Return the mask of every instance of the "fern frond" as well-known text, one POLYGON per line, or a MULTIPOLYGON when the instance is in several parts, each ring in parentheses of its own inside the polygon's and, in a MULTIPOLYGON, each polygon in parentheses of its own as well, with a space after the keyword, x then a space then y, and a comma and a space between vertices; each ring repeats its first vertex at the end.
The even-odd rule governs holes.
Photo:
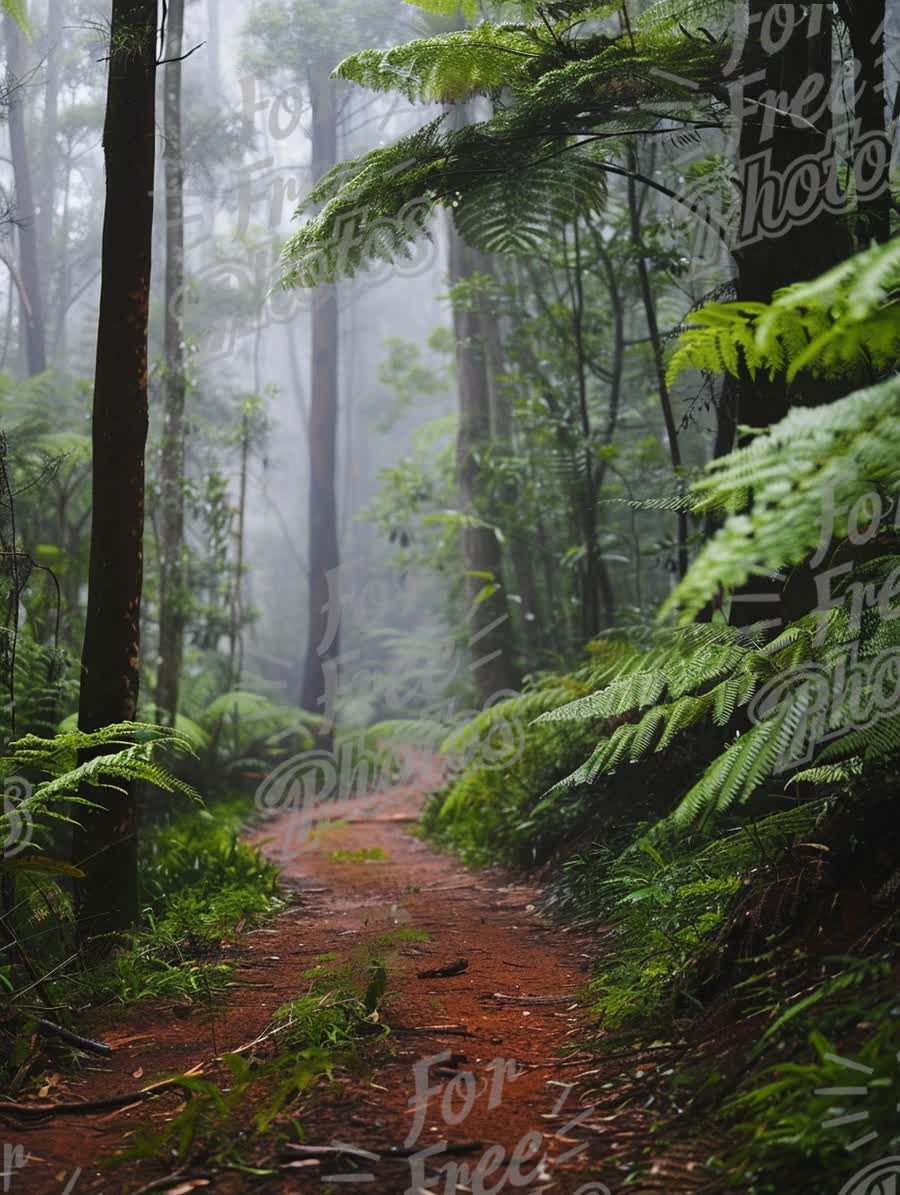
POLYGON ((687 369, 739 375, 743 367, 754 377, 763 370, 771 377, 783 372, 791 382, 804 372, 823 377, 860 377, 872 369, 879 374, 894 367, 900 354, 900 312, 897 295, 900 290, 900 247, 896 239, 884 245, 876 245, 838 265, 815 280, 781 289, 769 304, 749 303, 712 304, 693 314, 669 365, 669 383, 687 369))
POLYGON ((484 21, 475 28, 412 42, 386 50, 364 50, 345 59, 334 71, 335 77, 378 91, 396 91, 411 101, 449 103, 460 102, 476 94, 491 94, 527 81, 530 62, 546 52, 546 30, 543 37, 527 26, 497 25, 484 21))
MULTIPOLYGON (((592 160, 598 173, 608 167, 597 146, 585 145, 586 137, 614 148, 615 138, 639 130, 665 128, 665 122, 694 121, 703 95, 715 95, 726 50, 702 38, 687 41, 655 27, 640 31, 633 40, 593 32, 568 43, 563 57, 556 38, 538 21, 532 26, 485 25, 466 32, 454 32, 394 50, 356 55, 340 68, 344 77, 354 77, 383 89, 395 70, 398 90, 416 98, 465 96, 470 90, 494 90, 508 84, 511 101, 488 120, 457 130, 438 119, 388 147, 382 147, 329 173, 313 191, 301 214, 313 215, 284 249, 284 285, 315 286, 340 276, 352 276, 370 262, 391 261, 410 255, 414 241, 428 235, 429 219, 436 203, 450 207, 467 221, 470 231, 497 200, 500 186, 528 198, 529 188, 538 198, 530 210, 531 231, 518 239, 518 246, 531 245, 533 232, 549 211, 553 177, 559 182, 553 193, 566 212, 589 212, 597 206, 600 183, 589 188, 586 166, 560 168, 560 161, 568 153, 585 162, 592 160), (542 167, 552 159, 557 163, 552 173, 542 167)), ((498 243, 496 224, 486 243, 498 243)), ((529 228, 524 212, 517 212, 517 221, 529 228)))
POLYGON ((900 489, 900 458, 893 447, 900 441, 900 376, 853 394, 824 408, 792 410, 782 422, 756 436, 749 445, 710 465, 707 476, 694 486, 697 513, 714 511, 727 516, 722 528, 703 548, 683 581, 661 608, 662 619, 677 611, 685 621, 694 617, 720 588, 736 589, 754 576, 765 577, 802 562, 814 554, 822 535, 822 501, 826 494, 835 513, 834 539, 845 539, 850 532, 850 511, 874 491, 880 494, 887 510, 900 489))

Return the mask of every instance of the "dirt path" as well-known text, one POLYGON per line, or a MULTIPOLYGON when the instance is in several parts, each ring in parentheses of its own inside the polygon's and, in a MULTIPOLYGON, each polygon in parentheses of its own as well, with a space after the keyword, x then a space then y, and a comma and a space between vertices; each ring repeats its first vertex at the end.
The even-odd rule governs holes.
MULTIPOLYGON (((347 803, 335 811, 342 821, 323 825, 314 837, 289 814, 275 818, 259 836, 298 898, 272 926, 245 934, 230 952, 238 985, 212 1012, 163 1003, 97 1012, 79 1028, 116 1048, 111 1058, 93 1060, 76 1076, 51 1085, 46 1098, 58 1101, 98 1100, 134 1091, 156 1077, 201 1067, 209 1078, 224 1074, 210 1060, 247 1044, 266 1029, 275 1010, 309 989, 304 975, 326 951, 343 955, 403 928, 423 931, 427 940, 405 941, 393 950, 382 1014, 392 1030, 371 1074, 318 1087, 296 1111, 308 1144, 327 1145, 336 1140, 375 1156, 308 1160, 271 1178, 207 1176, 201 1180, 216 1191, 338 1191, 347 1183, 394 1195, 421 1188, 423 1178, 449 1166, 469 1167, 455 1176, 461 1188, 494 1192, 548 1189, 559 1195, 602 1195, 596 1156, 592 1161, 585 1142, 597 1143, 597 1126, 571 1123, 579 1112, 579 1092, 568 1088, 585 1064, 561 1063, 562 1051, 574 1048, 581 1015, 573 1003, 588 970, 587 945, 534 913, 535 891, 496 873, 469 872, 412 834, 421 801, 407 791, 377 801, 347 803), (467 959, 467 969, 453 977, 422 979, 417 973, 467 959), (442 1142, 449 1142, 449 1152, 427 1160, 422 1153, 442 1142)), ((179 1169, 173 1161, 149 1160, 107 1173, 97 1163, 124 1147, 142 1125, 160 1130, 179 1108, 179 1096, 167 1095, 140 1107, 96 1115, 51 1119, 44 1127, 1 1129, 6 1143, 31 1155, 26 1167, 16 1152, 9 1190, 37 1195, 69 1189, 90 1193, 132 1191, 179 1169)), ((442 1177, 430 1191, 455 1191, 455 1182, 442 1177)))

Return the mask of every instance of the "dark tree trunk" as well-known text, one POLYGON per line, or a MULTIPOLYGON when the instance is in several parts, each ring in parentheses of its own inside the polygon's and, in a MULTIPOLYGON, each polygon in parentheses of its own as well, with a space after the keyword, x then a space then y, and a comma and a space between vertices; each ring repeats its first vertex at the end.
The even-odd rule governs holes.
POLYGON ((857 190, 859 209, 858 239, 863 249, 874 239, 885 244, 890 238, 892 198, 891 193, 892 142, 886 127, 887 112, 885 88, 886 0, 838 0, 838 11, 849 31, 853 55, 860 66, 855 113, 857 124, 857 190))
POLYGON ((4 33, 7 50, 7 67, 13 92, 10 99, 8 119, 10 150, 15 182, 15 214, 18 225, 19 269, 22 291, 20 298, 20 326, 23 332, 27 372, 31 377, 47 369, 44 306, 39 265, 37 217, 25 122, 24 91, 15 87, 24 73, 24 35, 9 13, 4 18, 4 33))
MULTIPOLYGON (((164 68, 164 150, 166 210, 166 263, 164 332, 166 365, 163 395, 163 427, 160 466, 160 567, 159 662, 156 698, 157 718, 161 724, 174 725, 177 714, 184 639, 186 598, 183 574, 186 374, 185 370, 183 302, 185 271, 184 230, 184 172, 182 142, 182 62, 170 60, 164 68)), ((184 0, 169 0, 165 57, 180 59, 183 45, 184 0)))
MULTIPOLYGON (((138 699, 144 515, 144 459, 148 418, 147 399, 148 331, 154 187, 157 0, 113 0, 106 122, 103 137, 107 180, 102 252, 102 274, 93 413, 93 474, 91 548, 79 715, 80 728, 87 732, 134 718, 138 699)), ((88 874, 78 886, 78 913, 84 937, 113 932, 134 924, 139 912, 136 809, 132 792, 90 792, 99 809, 80 808, 73 846, 74 859, 88 874)))
MULTIPOLYGON (((742 301, 769 302, 775 291, 792 283, 812 279, 848 256, 851 250, 844 212, 827 210, 820 204, 822 192, 830 190, 837 194, 837 157, 830 139, 832 128, 832 107, 820 95, 806 99, 805 83, 811 76, 822 76, 828 89, 831 83, 833 34, 830 5, 813 6, 821 18, 817 32, 807 25, 813 8, 796 2, 778 5, 784 19, 792 21, 793 34, 778 53, 765 54, 759 33, 771 0, 749 0, 750 29, 741 72, 745 78, 738 172, 743 198, 740 245, 734 254, 738 265, 738 298, 742 301), (820 181, 794 190, 794 202, 807 209, 807 218, 800 220, 786 207, 783 183, 799 159, 816 157, 823 163, 820 181), (764 224, 765 204, 760 201, 768 189, 780 198, 773 204, 774 228, 764 224)), ((745 372, 739 381, 735 402, 736 423, 752 428, 765 428, 783 419, 789 409, 789 396, 784 375, 771 380, 762 370, 754 380, 745 372)), ((782 605, 783 578, 754 578, 732 595, 731 620, 735 626, 762 625, 776 632, 786 617, 782 605)), ((811 398, 815 401, 830 401, 835 395, 828 386, 819 384, 811 398)))
MULTIPOLYGON (((339 425, 339 312, 336 286, 321 286, 314 292, 311 322, 311 377, 308 428, 309 504, 309 624, 301 697, 301 706, 312 712, 324 711, 327 719, 331 718, 337 663, 340 647, 338 629, 329 641, 329 604, 339 600, 338 573, 340 563, 336 493, 337 445, 339 425)), ((335 86, 327 70, 314 71, 310 79, 313 178, 315 182, 337 162, 337 99, 335 86)), ((334 736, 328 723, 320 736, 322 745, 328 748, 334 736)))
MULTIPOLYGON (((751 30, 742 70, 748 81, 743 90, 744 109, 740 137, 738 172, 744 203, 740 233, 741 245, 735 254, 738 265, 738 300, 769 303, 776 289, 817 276, 849 255, 850 245, 843 213, 831 213, 811 203, 815 218, 800 221, 787 208, 782 183, 799 159, 819 155, 830 178, 834 179, 839 165, 831 143, 832 108, 819 97, 802 104, 806 80, 815 74, 824 78, 827 87, 831 82, 832 31, 829 5, 821 4, 821 28, 810 36, 805 3, 779 4, 787 19, 793 20, 793 33, 780 53, 764 54, 759 32, 771 0, 749 0, 751 30), (767 187, 780 196, 773 209, 781 219, 778 230, 765 227, 762 218, 767 187), (789 97, 792 113, 773 112, 772 96, 789 97)), ((764 428, 783 419, 789 404, 784 378, 770 382, 761 375, 755 380, 744 377, 738 394, 737 417, 739 424, 755 428, 764 428)), ((796 199, 803 206, 810 194, 810 188, 796 188, 796 199)))

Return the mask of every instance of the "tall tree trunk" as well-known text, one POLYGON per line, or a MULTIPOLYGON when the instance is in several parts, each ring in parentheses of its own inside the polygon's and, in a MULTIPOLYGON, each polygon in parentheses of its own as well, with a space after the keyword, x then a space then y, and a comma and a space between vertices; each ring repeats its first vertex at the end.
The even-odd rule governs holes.
MULTIPOLYGON (((113 0, 106 118, 103 138, 106 166, 106 201, 102 248, 102 274, 93 413, 93 469, 91 547, 79 714, 79 727, 86 732, 134 718, 138 699, 144 520, 144 462, 148 417, 147 394, 148 331, 154 191, 157 0, 113 0)), ((76 892, 83 936, 112 932, 133 925, 139 913, 136 809, 132 791, 91 793, 99 808, 81 808, 73 844, 74 860, 87 871, 76 892)))
POLYGON ((614 620, 615 606, 609 572, 600 547, 597 505, 600 489, 587 381, 588 359, 585 341, 585 321, 586 311, 580 229, 577 221, 573 227, 574 260, 571 267, 566 263, 567 279, 570 291, 573 335, 577 370, 577 382, 581 436, 580 454, 582 459, 583 485, 579 502, 585 549, 584 586, 582 605, 583 640, 589 641, 597 635, 603 625, 608 626, 614 620))
POLYGON ((247 495, 250 445, 250 416, 245 412, 242 421, 239 488, 239 498, 234 577, 232 583, 229 639, 230 643, 229 660, 229 689, 235 690, 240 688, 243 669, 243 650, 242 637, 243 615, 243 600, 247 495))
MULTIPOLYGON (((311 321, 311 377, 308 426, 309 508, 309 623, 300 705, 313 713, 323 709, 327 719, 331 718, 340 644, 338 611, 331 610, 334 621, 329 618, 329 604, 339 600, 338 573, 340 562, 336 490, 337 444, 339 428, 339 318, 337 288, 329 284, 314 291, 311 321), (328 640, 330 622, 335 631, 328 640)), ((310 76, 313 181, 317 181, 337 162, 337 89, 327 69, 315 69, 310 76)), ((319 737, 326 749, 333 740, 332 726, 328 722, 319 737)))
POLYGON ((838 0, 838 11, 849 31, 853 55, 860 67, 855 108, 858 135, 856 139, 857 188, 859 211, 858 239, 864 249, 872 239, 884 243, 890 238, 892 200, 891 185, 892 141, 887 131, 887 98, 885 92, 886 0, 838 0))
POLYGON ((19 272, 23 289, 20 302, 20 324, 23 334, 27 372, 31 376, 44 372, 47 367, 44 307, 38 253, 37 216, 29 154, 27 144, 23 89, 15 86, 24 73, 24 54, 25 38, 20 28, 10 15, 4 15, 4 33, 7 50, 7 69, 12 90, 8 118, 10 150, 15 181, 16 197, 15 209, 18 226, 19 272))
POLYGON ((183 574, 186 374, 184 344, 184 292, 185 270, 184 229, 184 172, 182 138, 182 62, 184 22, 184 0, 169 0, 166 45, 166 64, 164 74, 164 147, 166 226, 166 257, 164 329, 165 375, 163 393, 163 427, 160 463, 160 567, 159 660, 156 698, 157 720, 163 725, 174 725, 179 703, 179 681, 183 657, 186 595, 183 574))
MULTIPOLYGON (((777 53, 766 53, 758 34, 771 7, 770 0, 748 0, 749 30, 741 71, 744 83, 737 172, 743 199, 739 247, 736 253, 739 301, 769 302, 775 291, 791 283, 809 280, 848 256, 851 250, 844 212, 830 212, 821 205, 822 190, 837 191, 837 157, 832 143, 832 106, 804 88, 809 78, 823 77, 827 90, 831 85, 833 33, 830 4, 785 3, 778 6, 782 20, 791 22, 792 34, 777 53), (824 179, 788 190, 784 185, 799 159, 818 159, 823 163, 824 179), (798 211, 808 207, 814 215, 803 223, 787 205, 789 192, 798 211), (769 215, 775 215, 774 227, 766 225, 766 195, 775 195, 769 215)), ((780 421, 787 413, 790 401, 784 376, 770 380, 763 370, 754 379, 745 371, 739 380, 734 408, 737 424, 762 429, 780 421)), ((738 626, 758 625, 775 632, 787 617, 783 602, 784 578, 753 578, 732 595, 730 622, 738 626)), ((833 387, 817 384, 812 399, 822 402, 835 398, 833 387)))
POLYGON ((51 2, 48 7, 48 18, 46 36, 46 77, 41 162, 40 197, 40 209, 37 226, 39 271, 43 287, 42 295, 45 313, 51 311, 50 294, 51 281, 55 278, 53 247, 53 231, 59 159, 57 136, 59 125, 59 98, 61 83, 63 24, 63 5, 51 2))
MULTIPOLYGON (((833 32, 829 5, 779 4, 784 19, 792 22, 793 33, 779 53, 764 54, 759 34, 771 0, 749 0, 750 30, 741 71, 748 80, 743 89, 743 114, 740 135, 738 173, 744 204, 741 225, 741 245, 735 254, 738 265, 738 300, 769 302, 775 291, 794 282, 809 280, 848 256, 851 249, 843 215, 820 208, 814 218, 803 223, 789 211, 784 181, 801 158, 820 156, 833 180, 839 164, 831 141, 832 107, 813 95, 802 104, 809 93, 803 88, 810 77, 821 76, 830 87, 833 32), (779 197, 773 204, 778 229, 765 226, 766 194, 779 197), (811 7, 822 15, 815 32, 808 25, 811 7), (777 97, 789 97, 791 112, 782 112, 777 97)), ((789 406, 784 378, 770 382, 761 374, 756 380, 744 377, 738 397, 738 423, 755 428, 767 427, 783 418, 789 406)), ((815 211, 822 187, 796 187, 793 200, 802 206, 817 192, 809 206, 815 211)))
MULTIPOLYGON (((653 356, 658 392, 666 433, 673 472, 677 475, 683 464, 678 427, 676 423, 666 374, 665 355, 658 325, 656 306, 647 263, 647 253, 644 247, 635 178, 630 176, 628 180, 628 196, 632 244, 635 249, 636 264, 641 295, 653 356)), ((688 522, 686 514, 679 512, 676 518, 675 570, 679 580, 686 575, 688 564, 688 522)), ((630 165, 632 172, 637 172, 637 153, 633 148, 630 152, 630 165)))
MULTIPOLYGON (((518 679, 513 653, 512 629, 506 594, 502 583, 503 565, 501 547, 495 532, 488 527, 465 527, 462 532, 466 598, 470 613, 469 625, 470 667, 482 703, 501 691, 517 687, 518 679), (497 586, 485 601, 481 596, 487 586, 497 586)), ((485 517, 484 473, 478 456, 491 444, 491 389, 487 338, 480 308, 468 302, 454 303, 453 314, 456 349, 459 407, 459 428, 457 446, 457 478, 463 514, 485 517)), ((451 223, 449 231, 449 276, 453 287, 482 271, 483 257, 466 245, 451 223)))
MULTIPOLYGON (((499 318, 496 305, 487 295, 482 295, 480 313, 486 359, 490 409, 490 433, 494 448, 499 454, 512 455, 514 451, 513 395, 509 383, 498 380, 507 372, 499 318)), ((543 625, 534 574, 534 553, 522 528, 514 525, 504 528, 507 536, 506 563, 507 580, 515 585, 521 611, 522 643, 526 655, 532 655, 534 648, 541 646, 540 638, 543 625)), ((519 485, 514 479, 503 488, 503 503, 512 514, 511 521, 516 524, 515 510, 519 499, 519 485)), ((480 273, 492 276, 496 273, 496 262, 484 254, 475 254, 480 273)))
POLYGON ((208 29, 209 33, 209 63, 210 79, 214 97, 218 99, 221 93, 221 27, 220 0, 207 0, 208 29))

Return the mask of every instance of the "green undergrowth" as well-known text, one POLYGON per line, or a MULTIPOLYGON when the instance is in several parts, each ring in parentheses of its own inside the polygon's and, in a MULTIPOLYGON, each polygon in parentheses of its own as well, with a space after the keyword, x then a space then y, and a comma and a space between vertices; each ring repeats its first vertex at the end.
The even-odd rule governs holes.
MULTIPOLYGON (((683 1142, 686 1129, 730 1142, 727 1149, 703 1158, 711 1194, 773 1195, 791 1189, 834 1191, 866 1166, 900 1149, 895 1107, 900 1087, 900 920, 894 908, 900 885, 900 831, 895 816, 900 777, 892 759, 860 769, 817 769, 791 783, 777 773, 757 791, 752 806, 692 820, 673 816, 673 807, 724 746, 717 727, 690 727, 666 747, 566 784, 597 741, 636 721, 606 712, 617 691, 588 720, 525 721, 562 706, 560 690, 585 683, 585 672, 512 700, 495 718, 517 726, 516 750, 503 760, 490 742, 497 725, 483 715, 468 730, 487 750, 429 802, 424 825, 432 840, 474 862, 539 867, 546 882, 543 910, 595 937, 595 965, 585 994, 594 1018, 584 1042, 602 1065, 607 1053, 612 1060, 607 1086, 615 1087, 616 1067, 633 1078, 628 1056, 652 1041, 676 1050, 678 1061, 644 1082, 654 1110, 654 1158, 683 1142)), ((654 693, 650 670, 628 682, 627 703, 643 684, 654 693)), ((640 1187, 650 1165, 634 1159, 628 1180, 640 1187)))
POLYGON ((278 1172, 259 1162, 260 1156, 270 1157, 284 1141, 303 1140, 302 1111, 297 1105, 318 1084, 347 1076, 363 1076, 369 1068, 372 1052, 391 1032, 382 1015, 394 955, 403 944, 427 940, 428 934, 407 926, 381 935, 342 956, 335 952, 320 955, 305 973, 306 991, 277 1010, 269 1027, 245 1054, 230 1054, 222 1060, 228 1074, 224 1084, 199 1076, 177 1076, 172 1085, 186 1096, 186 1106, 161 1133, 145 1133, 116 1163, 168 1154, 178 1160, 265 1178, 278 1172))
POLYGON ((126 1004, 141 999, 181 997, 193 1000, 209 998, 223 990, 230 981, 231 966, 219 958, 223 944, 243 930, 257 925, 284 907, 276 868, 255 848, 240 840, 240 834, 249 812, 244 800, 233 800, 216 805, 213 810, 197 809, 148 834, 142 849, 141 869, 145 917, 139 930, 107 960, 84 975, 92 1003, 113 1000, 126 1004))
POLYGON ((14 962, 0 970, 0 983, 8 989, 11 1009, 18 1013, 4 1051, 6 1062, 0 1078, 11 1076, 27 1056, 34 1020, 49 1006, 51 1019, 70 1024, 68 1009, 160 999, 202 1002, 220 996, 232 981, 232 967, 224 956, 227 943, 243 930, 259 924, 283 907, 277 869, 255 848, 240 840, 240 832, 251 811, 246 802, 237 798, 217 804, 210 810, 194 807, 167 825, 147 829, 142 842, 143 915, 141 926, 118 942, 107 957, 90 965, 82 962, 77 949, 71 888, 63 876, 35 872, 18 877, 16 926, 32 972, 44 978, 37 983, 17 982, 14 962))

